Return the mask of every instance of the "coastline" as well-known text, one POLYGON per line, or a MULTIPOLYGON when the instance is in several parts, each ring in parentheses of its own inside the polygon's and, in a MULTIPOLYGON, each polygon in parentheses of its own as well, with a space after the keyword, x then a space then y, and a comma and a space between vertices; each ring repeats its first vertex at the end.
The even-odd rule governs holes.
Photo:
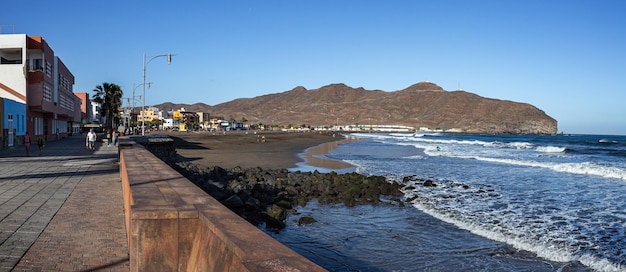
POLYGON ((289 169, 291 171, 304 171, 302 172, 311 171, 328 172, 332 171, 340 173, 354 172, 356 168, 354 165, 347 163, 343 161, 326 158, 323 156, 330 153, 332 150, 337 148, 342 143, 353 141, 353 139, 343 137, 342 139, 336 141, 326 142, 306 149, 302 152, 299 155, 303 161, 296 163, 297 167, 289 169))
POLYGON ((302 169, 327 169, 333 171, 348 169, 353 169, 353 166, 347 163, 322 157, 343 142, 349 140, 344 137, 333 137, 332 133, 302 132, 257 132, 256 134, 252 131, 229 131, 225 133, 198 132, 184 133, 179 132, 155 133, 168 135, 174 139, 177 153, 189 161, 204 167, 217 166, 227 169, 237 167, 248 168, 279 169, 283 168, 306 171, 302 169), (260 141, 265 135, 265 142, 260 141))

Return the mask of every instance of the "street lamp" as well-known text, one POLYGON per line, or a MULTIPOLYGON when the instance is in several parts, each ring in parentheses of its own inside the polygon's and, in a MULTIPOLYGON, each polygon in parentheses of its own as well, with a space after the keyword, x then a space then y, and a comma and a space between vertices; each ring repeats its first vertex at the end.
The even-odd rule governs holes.
MULTIPOLYGON (((135 91, 137 88, 147 84, 149 89, 150 87, 153 82, 146 82, 148 83, 144 83, 137 85, 136 86, 134 82, 133 84, 132 93, 132 102, 131 113, 134 113, 135 101, 143 101, 138 99, 140 99, 143 97, 139 95, 137 96, 135 96, 135 91)), ((143 111, 142 109, 141 116, 143 120, 143 111)), ((129 102, 130 104, 130 99, 129 102)))
POLYGON ((146 135, 145 134, 145 119, 143 115, 145 111, 145 94, 146 76, 146 70, 147 64, 148 64, 153 60, 159 57, 167 57, 167 61, 169 65, 171 62, 172 56, 174 56, 174 54, 163 54, 155 56, 146 61, 146 55, 144 52, 143 61, 143 73, 142 94, 142 128, 141 126, 142 132, 142 136, 146 135))
MULTIPOLYGON (((128 107, 130 111, 131 112, 127 114, 127 118, 125 118, 129 121, 125 124, 127 128, 130 123, 130 118, 134 112, 135 104, 135 102, 142 102, 141 97, 143 96, 137 95, 136 97, 135 92, 137 88, 142 86, 144 84, 135 85, 135 83, 133 83, 132 88, 132 97, 125 97, 124 99, 128 100, 127 101, 127 107, 128 107), (132 99, 132 103, 131 105, 131 101, 132 99)), ((147 82, 147 84, 149 89, 152 83, 153 82, 147 82)))
POLYGON ((133 97, 126 97, 122 99, 126 99, 126 109, 124 110, 125 120, 125 128, 129 128, 131 121, 132 114, 134 111, 134 105, 135 101, 140 101, 141 96, 135 96, 137 97, 136 99, 134 95, 133 97), (131 101, 132 99, 132 103, 131 105, 131 101), (132 109, 131 107, 132 104, 132 109))

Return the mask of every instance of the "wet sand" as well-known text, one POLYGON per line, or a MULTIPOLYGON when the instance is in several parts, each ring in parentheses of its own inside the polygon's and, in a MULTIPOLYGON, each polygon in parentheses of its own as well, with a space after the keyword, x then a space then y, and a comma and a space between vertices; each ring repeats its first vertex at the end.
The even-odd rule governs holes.
POLYGON ((336 170, 349 168, 353 166, 340 161, 318 158, 319 155, 327 154, 331 150, 337 147, 338 142, 346 140, 338 134, 333 138, 333 134, 312 132, 262 132, 255 134, 251 131, 247 134, 243 131, 230 131, 225 134, 221 133, 199 132, 181 132, 159 133, 170 135, 175 141, 177 153, 194 163, 205 167, 218 166, 225 168, 232 168, 238 166, 246 168, 260 167, 266 169, 295 168, 305 160, 307 164, 315 167, 336 170), (265 142, 261 139, 265 135, 265 142), (301 154, 306 150, 306 154, 301 154))
POLYGON ((327 142, 309 148, 305 150, 305 152, 301 154, 301 158, 305 161, 297 165, 302 164, 316 168, 322 168, 332 170, 339 170, 344 169, 353 168, 353 165, 342 161, 335 160, 323 158, 319 157, 328 154, 340 144, 352 140, 348 139, 342 139, 342 140, 327 142))

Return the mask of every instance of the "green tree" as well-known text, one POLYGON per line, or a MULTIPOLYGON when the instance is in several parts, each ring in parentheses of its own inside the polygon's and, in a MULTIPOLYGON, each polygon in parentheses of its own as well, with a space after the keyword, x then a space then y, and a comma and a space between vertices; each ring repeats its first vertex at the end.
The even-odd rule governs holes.
POLYGON ((102 85, 98 85, 94 90, 95 93, 92 100, 97 103, 101 104, 100 111, 100 115, 105 118, 105 129, 112 130, 115 124, 119 123, 120 114, 121 100, 123 93, 121 87, 113 83, 104 82, 102 85))
POLYGON ((152 126, 154 126, 158 127, 163 124, 163 120, 158 119, 154 119, 152 120, 148 123, 152 126))

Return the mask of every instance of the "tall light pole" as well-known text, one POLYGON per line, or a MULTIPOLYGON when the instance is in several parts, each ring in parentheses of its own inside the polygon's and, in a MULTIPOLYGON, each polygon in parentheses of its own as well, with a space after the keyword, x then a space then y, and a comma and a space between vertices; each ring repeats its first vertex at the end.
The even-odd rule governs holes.
POLYGON ((145 115, 144 117, 145 109, 145 94, 146 76, 146 70, 147 64, 148 64, 153 60, 159 57, 167 57, 168 64, 172 63, 171 62, 172 56, 174 56, 174 54, 163 54, 155 56, 146 61, 146 55, 144 52, 143 61, 143 73, 142 94, 142 128, 141 126, 142 132, 142 136, 146 135, 145 134, 145 115))
MULTIPOLYGON (((136 100, 138 103, 142 97, 143 96, 136 96, 135 94, 135 90, 139 87, 144 86, 142 85, 147 84, 149 89, 153 82, 147 82, 137 85, 136 86, 134 82, 133 84, 132 93, 132 102, 131 113, 135 112, 134 111, 135 104, 136 100)), ((142 119, 143 117, 143 111, 142 113, 142 119)))
MULTIPOLYGON (((127 117, 128 120, 127 125, 130 125, 131 121, 130 122, 133 112, 134 114, 135 102, 141 102, 141 98, 142 96, 137 95, 136 97, 135 93, 136 89, 142 86, 144 84, 139 84, 137 85, 133 82, 132 89, 132 97, 126 97, 127 102, 127 106, 130 110, 130 112, 127 117), (132 100, 132 105, 131 103, 132 100)), ((153 82, 147 82, 148 88, 150 88, 151 83, 153 82)))

